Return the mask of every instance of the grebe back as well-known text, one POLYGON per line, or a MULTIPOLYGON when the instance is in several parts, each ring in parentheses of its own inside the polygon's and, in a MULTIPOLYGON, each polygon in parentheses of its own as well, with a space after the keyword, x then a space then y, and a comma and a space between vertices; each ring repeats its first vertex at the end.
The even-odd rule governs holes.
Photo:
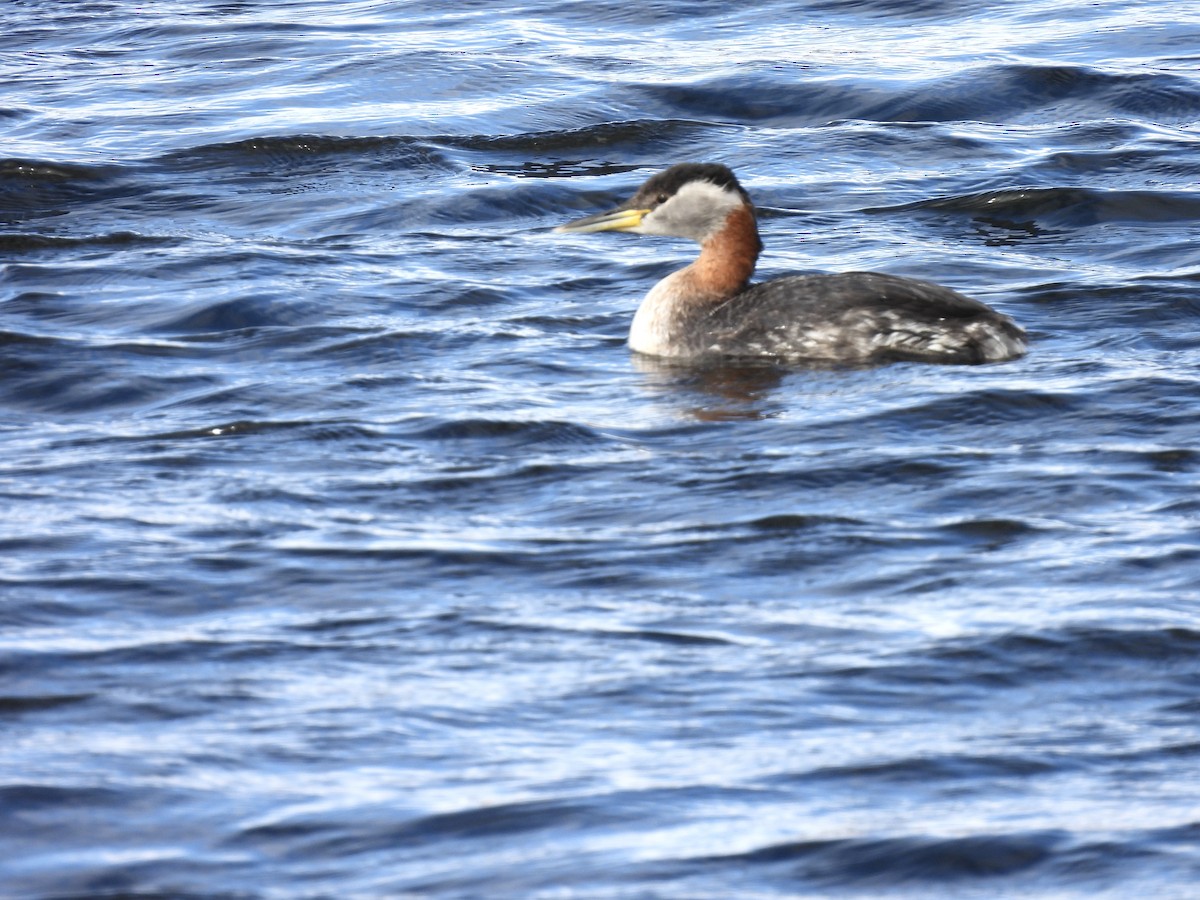
POLYGON ((557 227, 559 233, 618 231, 689 238, 701 244, 701 254, 692 264, 667 276, 650 290, 635 314, 629 341, 631 348, 647 355, 679 359, 724 357, 863 362, 904 359, 946 363, 979 363, 1003 361, 1021 356, 1026 350, 1025 332, 1008 317, 953 290, 925 281, 872 272, 786 276, 751 286, 750 277, 762 248, 752 202, 730 169, 720 164, 680 163, 648 179, 631 199, 615 209, 557 227))

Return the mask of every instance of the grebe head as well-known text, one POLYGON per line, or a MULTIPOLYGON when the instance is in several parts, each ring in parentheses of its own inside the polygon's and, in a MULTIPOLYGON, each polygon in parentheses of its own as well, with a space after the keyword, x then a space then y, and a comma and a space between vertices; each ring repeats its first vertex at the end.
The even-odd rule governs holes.
POLYGON ((559 226, 554 231, 562 233, 581 233, 603 231, 623 231, 641 234, 674 236, 688 238, 703 244, 724 228, 731 213, 743 210, 753 215, 753 208, 749 197, 730 169, 723 165, 707 163, 680 163, 648 179, 631 199, 612 210, 559 226))

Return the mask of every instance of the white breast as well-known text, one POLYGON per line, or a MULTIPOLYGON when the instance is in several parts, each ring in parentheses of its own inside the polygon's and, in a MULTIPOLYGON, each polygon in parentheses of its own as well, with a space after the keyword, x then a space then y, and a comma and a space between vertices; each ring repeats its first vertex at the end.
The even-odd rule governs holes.
POLYGON ((656 284, 642 301, 633 319, 629 337, 629 344, 632 349, 640 353, 657 356, 671 356, 680 355, 680 349, 672 338, 678 322, 679 314, 679 283, 684 276, 686 269, 668 276, 656 284))

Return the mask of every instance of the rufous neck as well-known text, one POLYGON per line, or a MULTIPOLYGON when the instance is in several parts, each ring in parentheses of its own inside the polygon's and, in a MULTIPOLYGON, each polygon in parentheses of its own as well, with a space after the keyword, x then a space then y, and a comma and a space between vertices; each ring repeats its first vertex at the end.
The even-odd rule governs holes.
POLYGON ((743 290, 749 282, 762 246, 752 208, 744 206, 729 213, 722 228, 703 243, 700 256, 691 267, 691 275, 695 288, 704 295, 716 299, 725 299, 743 290))

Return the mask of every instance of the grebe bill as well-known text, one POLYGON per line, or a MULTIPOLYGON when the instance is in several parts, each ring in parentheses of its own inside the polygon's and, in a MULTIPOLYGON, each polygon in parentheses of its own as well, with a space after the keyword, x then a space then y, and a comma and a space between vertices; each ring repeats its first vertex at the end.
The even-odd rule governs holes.
POLYGON ((954 290, 925 281, 872 272, 786 276, 751 286, 750 277, 762 248, 752 202, 730 169, 720 164, 680 163, 648 179, 630 200, 615 209, 558 226, 559 234, 616 231, 690 238, 701 245, 700 255, 692 264, 667 276, 650 290, 636 312, 628 341, 633 350, 653 356, 680 359, 722 357, 871 362, 903 359, 943 363, 984 363, 1015 359, 1026 352, 1025 332, 1008 317, 954 290))

